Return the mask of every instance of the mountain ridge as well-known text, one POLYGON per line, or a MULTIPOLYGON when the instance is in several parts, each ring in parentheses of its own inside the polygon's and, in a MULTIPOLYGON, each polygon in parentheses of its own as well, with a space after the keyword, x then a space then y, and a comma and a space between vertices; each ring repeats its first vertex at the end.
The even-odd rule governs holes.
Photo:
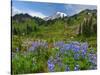
POLYGON ((98 11, 96 9, 92 10, 86 9, 78 13, 71 16, 69 16, 66 14, 62 12, 58 12, 54 13, 57 15, 53 15, 43 18, 43 19, 39 17, 35 16, 34 17, 30 15, 28 13, 22 14, 24 13, 17 14, 13 16, 12 17, 13 20, 23 19, 24 20, 30 18, 30 19, 34 19, 35 18, 33 17, 41 19, 45 21, 52 20, 60 18, 64 18, 69 17, 70 18, 71 17, 78 16, 80 14, 85 13, 89 13, 89 12, 93 14, 94 14, 98 11))

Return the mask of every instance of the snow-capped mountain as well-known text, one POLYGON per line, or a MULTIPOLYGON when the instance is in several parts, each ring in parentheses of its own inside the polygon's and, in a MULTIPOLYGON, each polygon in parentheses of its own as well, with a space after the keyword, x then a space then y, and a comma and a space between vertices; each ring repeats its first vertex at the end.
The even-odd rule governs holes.
POLYGON ((66 16, 67 16, 67 14, 62 12, 56 12, 54 15, 46 17, 43 19, 47 21, 48 20, 52 20, 58 18, 62 18, 66 16))

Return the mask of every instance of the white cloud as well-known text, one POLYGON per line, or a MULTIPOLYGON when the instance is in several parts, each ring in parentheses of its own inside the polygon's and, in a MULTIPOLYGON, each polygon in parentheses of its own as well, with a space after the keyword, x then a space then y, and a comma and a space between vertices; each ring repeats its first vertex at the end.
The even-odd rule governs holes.
POLYGON ((28 11, 27 13, 30 15, 34 17, 35 16, 43 18, 46 17, 43 13, 35 11, 28 11))
POLYGON ((12 7, 12 16, 16 15, 14 14, 25 13, 20 10, 14 7, 12 7))
POLYGON ((90 10, 95 9, 96 9, 96 6, 92 5, 85 5, 73 4, 67 4, 69 5, 65 5, 65 7, 67 11, 71 11, 70 15, 71 15, 81 12, 83 10, 88 9, 92 9, 90 10))
POLYGON ((25 14, 26 13, 34 17, 34 16, 42 18, 46 17, 47 16, 43 14, 43 13, 35 11, 32 11, 28 10, 30 11, 22 10, 18 9, 14 7, 12 7, 12 16, 14 16, 16 14, 20 14, 21 13, 25 14))

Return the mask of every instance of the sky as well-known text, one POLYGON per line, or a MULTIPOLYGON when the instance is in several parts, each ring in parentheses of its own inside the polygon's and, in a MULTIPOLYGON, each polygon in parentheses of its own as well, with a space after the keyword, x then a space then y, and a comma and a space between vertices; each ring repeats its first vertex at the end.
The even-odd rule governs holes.
POLYGON ((50 3, 36 2, 26 1, 22 1, 12 0, 12 16, 16 14, 23 13, 27 13, 32 16, 36 16, 42 18, 53 15, 57 12, 62 12, 70 16, 71 16, 78 13, 83 10, 87 9, 91 9, 92 10, 98 8, 96 6, 92 5, 86 5, 72 4, 68 4, 54 3, 50 3))

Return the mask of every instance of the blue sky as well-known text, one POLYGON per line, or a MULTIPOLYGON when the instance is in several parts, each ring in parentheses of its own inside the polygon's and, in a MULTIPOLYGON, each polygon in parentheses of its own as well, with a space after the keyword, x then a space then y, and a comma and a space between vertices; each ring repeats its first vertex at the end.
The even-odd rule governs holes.
POLYGON ((12 15, 14 15, 20 13, 27 13, 32 16, 37 16, 42 18, 53 15, 54 14, 57 12, 61 12, 65 13, 70 16, 80 12, 81 11, 85 9, 96 9, 96 6, 92 5, 86 5, 72 4, 66 4, 52 3, 47 3, 37 2, 23 1, 19 1, 13 0, 12 3, 12 15))

